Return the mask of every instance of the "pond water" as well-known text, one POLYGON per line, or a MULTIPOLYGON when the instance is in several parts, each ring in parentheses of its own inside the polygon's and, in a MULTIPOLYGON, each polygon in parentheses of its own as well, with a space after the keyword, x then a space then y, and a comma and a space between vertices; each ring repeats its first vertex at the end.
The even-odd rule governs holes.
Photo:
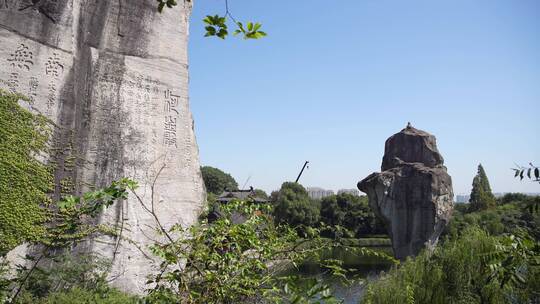
MULTIPOLYGON (((339 299, 343 299, 345 304, 359 303, 364 293, 368 281, 376 280, 382 272, 388 271, 392 267, 392 263, 386 259, 372 256, 365 256, 338 248, 331 250, 327 250, 322 253, 322 259, 337 259, 343 261, 343 268, 348 269, 353 268, 355 270, 346 276, 351 282, 346 284, 340 279, 331 275, 329 271, 320 267, 316 261, 309 261, 304 263, 297 269, 289 270, 287 274, 297 275, 302 278, 316 278, 322 280, 322 282, 330 286, 335 297, 339 299)), ((376 246, 367 248, 392 255, 392 250, 390 246, 376 246)))

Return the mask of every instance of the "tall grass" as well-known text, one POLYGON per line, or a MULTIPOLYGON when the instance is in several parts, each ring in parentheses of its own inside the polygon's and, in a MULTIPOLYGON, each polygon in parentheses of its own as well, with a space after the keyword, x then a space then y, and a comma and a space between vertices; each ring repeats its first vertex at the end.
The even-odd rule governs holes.
POLYGON ((503 288, 498 280, 489 280, 489 268, 484 262, 486 256, 495 251, 500 238, 489 235, 481 229, 472 227, 467 229, 459 239, 446 241, 431 254, 424 252, 414 259, 409 259, 400 266, 394 268, 379 280, 369 285, 362 303, 367 304, 416 303, 427 304, 450 303, 454 304, 495 303, 537 303, 532 298, 538 299, 538 290, 539 274, 538 267, 529 269, 526 286, 518 287, 507 286, 503 288))

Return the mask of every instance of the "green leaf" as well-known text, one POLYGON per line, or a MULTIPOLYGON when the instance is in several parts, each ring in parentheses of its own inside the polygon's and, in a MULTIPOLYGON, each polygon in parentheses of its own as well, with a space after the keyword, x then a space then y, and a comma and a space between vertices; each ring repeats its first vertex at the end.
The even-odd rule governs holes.
POLYGON ((225 29, 221 29, 217 34, 218 37, 224 39, 226 39, 224 38, 228 35, 228 31, 225 29))
POLYGON ((245 32, 245 30, 242 23, 241 22, 237 22, 238 28, 239 28, 241 32, 245 32))
POLYGON ((57 203, 57 206, 61 209, 69 209, 74 207, 80 202, 80 198, 79 197, 71 196, 72 195, 65 197, 65 198, 57 203))
POLYGON ((215 35, 216 33, 216 29, 212 26, 206 26, 205 28, 207 32, 206 34, 209 35, 215 35))
POLYGON ((226 39, 225 38, 228 34, 228 32, 226 22, 226 17, 220 17, 219 15, 215 15, 213 16, 207 15, 203 20, 204 24, 208 24, 205 28, 206 30, 205 37, 214 36, 216 36, 222 39, 226 39))
POLYGON ((213 24, 211 20, 211 16, 207 15, 203 20, 204 23, 211 25, 213 24))

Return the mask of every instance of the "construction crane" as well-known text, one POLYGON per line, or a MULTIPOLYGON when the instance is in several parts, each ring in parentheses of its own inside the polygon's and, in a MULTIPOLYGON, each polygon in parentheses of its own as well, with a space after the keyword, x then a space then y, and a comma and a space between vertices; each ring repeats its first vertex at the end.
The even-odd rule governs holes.
POLYGON ((309 161, 305 161, 305 162, 297 178, 296 179, 295 183, 299 183, 298 182, 303 172, 307 165, 308 165, 309 161))

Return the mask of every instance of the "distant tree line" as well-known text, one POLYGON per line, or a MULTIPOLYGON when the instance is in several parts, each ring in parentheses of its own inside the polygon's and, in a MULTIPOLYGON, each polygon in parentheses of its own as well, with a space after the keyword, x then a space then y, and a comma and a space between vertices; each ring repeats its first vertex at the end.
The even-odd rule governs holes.
MULTIPOLYGON (((289 225, 295 227, 300 231, 308 227, 315 228, 332 227, 332 229, 321 229, 323 236, 330 237, 364 237, 374 235, 386 235, 386 230, 382 221, 377 218, 370 208, 367 196, 360 196, 344 193, 329 196, 317 201, 310 198, 305 188, 300 184, 292 182, 284 182, 279 191, 274 191, 269 197, 263 190, 255 189, 255 194, 260 198, 268 198, 273 206, 273 213, 276 223, 289 225)), ((227 190, 232 191, 238 189, 238 183, 231 175, 217 168, 206 166, 202 166, 201 171, 207 191, 209 204, 213 204, 217 196, 227 190)))
POLYGON ((273 193, 272 197, 274 201, 274 216, 277 223, 286 223, 300 230, 310 227, 332 227, 332 229, 322 229, 322 235, 329 237, 355 237, 359 238, 368 236, 386 234, 386 230, 383 223, 375 215, 370 208, 367 196, 358 196, 346 193, 343 193, 326 197, 321 200, 316 200, 310 199, 306 190, 303 186, 297 183, 289 182, 284 182, 278 193, 273 193))

